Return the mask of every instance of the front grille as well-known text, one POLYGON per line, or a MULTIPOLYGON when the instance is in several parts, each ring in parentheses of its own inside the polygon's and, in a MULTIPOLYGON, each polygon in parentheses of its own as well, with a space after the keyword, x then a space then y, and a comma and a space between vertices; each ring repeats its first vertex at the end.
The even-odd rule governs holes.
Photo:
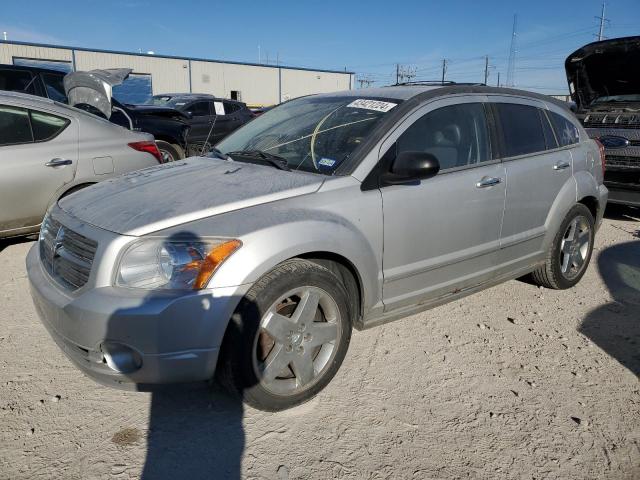
POLYGON ((87 283, 90 273, 97 246, 96 242, 64 226, 48 216, 44 220, 40 232, 39 245, 41 261, 46 271, 58 282, 64 287, 70 290, 76 290, 87 283))
POLYGON ((625 114, 603 113, 592 113, 585 116, 583 120, 583 125, 586 127, 601 127, 605 126, 608 128, 619 128, 640 127, 640 114, 625 114))
POLYGON ((633 168, 640 168, 640 157, 624 156, 610 155, 606 155, 606 167, 633 168))

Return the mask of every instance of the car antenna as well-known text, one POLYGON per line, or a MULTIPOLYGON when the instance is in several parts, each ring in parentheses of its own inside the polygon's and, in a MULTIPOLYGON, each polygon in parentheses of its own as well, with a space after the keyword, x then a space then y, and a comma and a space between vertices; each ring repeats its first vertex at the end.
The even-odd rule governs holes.
POLYGON ((218 116, 217 111, 211 126, 204 143, 203 144, 200 154, 200 156, 203 156, 204 154, 205 149, 208 143, 208 141, 214 130, 215 125, 218 116))

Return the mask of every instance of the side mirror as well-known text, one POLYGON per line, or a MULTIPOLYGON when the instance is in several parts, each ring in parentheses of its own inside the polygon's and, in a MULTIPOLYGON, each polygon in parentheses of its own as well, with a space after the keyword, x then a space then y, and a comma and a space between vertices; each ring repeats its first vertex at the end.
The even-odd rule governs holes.
POLYGON ((192 119, 193 117, 193 113, 191 111, 188 111, 184 112, 186 116, 188 119, 192 119))
POLYGON ((439 160, 432 154, 424 152, 412 151, 404 151, 399 154, 391 166, 391 171, 383 176, 383 181, 388 184, 399 184, 413 182, 430 178, 436 175, 440 168, 439 160))

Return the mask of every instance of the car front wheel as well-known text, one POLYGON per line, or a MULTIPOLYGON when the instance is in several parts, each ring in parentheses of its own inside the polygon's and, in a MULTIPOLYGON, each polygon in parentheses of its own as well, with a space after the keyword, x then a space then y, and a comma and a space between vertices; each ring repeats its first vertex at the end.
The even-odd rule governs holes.
POLYGON ((218 375, 223 384, 238 392, 249 405, 262 410, 277 411, 289 408, 309 400, 327 385, 339 368, 348 348, 352 328, 346 290, 339 278, 323 266, 301 259, 292 259, 281 264, 257 282, 247 294, 232 317, 223 343, 218 375))

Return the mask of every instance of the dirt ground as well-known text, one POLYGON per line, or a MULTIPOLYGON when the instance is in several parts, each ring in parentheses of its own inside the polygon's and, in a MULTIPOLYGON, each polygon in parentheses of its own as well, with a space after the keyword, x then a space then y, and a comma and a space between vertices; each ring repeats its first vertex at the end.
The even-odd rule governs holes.
POLYGON ((0 479, 112 479, 213 479, 232 478, 265 479, 383 478, 422 479, 640 479, 640 211, 621 208, 607 218, 598 235, 592 263, 581 283, 570 291, 550 291, 514 280, 471 297, 375 329, 355 333, 346 359, 335 379, 314 401, 290 411, 274 414, 251 410, 217 391, 182 390, 159 393, 127 393, 102 387, 80 374, 60 352, 37 319, 28 291, 23 259, 33 242, 0 244, 0 479))

